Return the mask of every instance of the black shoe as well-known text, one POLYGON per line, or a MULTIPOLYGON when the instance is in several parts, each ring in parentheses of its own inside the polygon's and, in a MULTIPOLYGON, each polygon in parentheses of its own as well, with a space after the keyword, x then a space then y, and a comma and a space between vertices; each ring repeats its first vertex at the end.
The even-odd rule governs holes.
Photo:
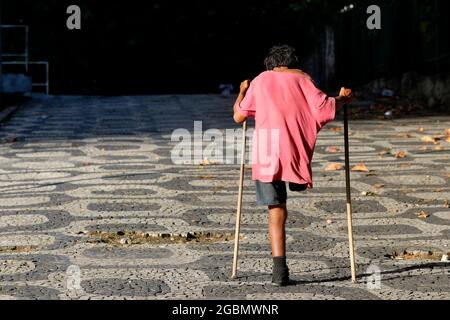
POLYGON ((286 264, 286 258, 284 257, 278 257, 273 259, 274 261, 273 271, 272 282, 274 285, 282 287, 288 286, 290 283, 289 274, 289 270, 286 264))
POLYGON ((291 283, 289 277, 289 269, 287 268, 285 269, 275 269, 273 270, 272 283, 273 284, 280 287, 284 287, 289 285, 291 283))

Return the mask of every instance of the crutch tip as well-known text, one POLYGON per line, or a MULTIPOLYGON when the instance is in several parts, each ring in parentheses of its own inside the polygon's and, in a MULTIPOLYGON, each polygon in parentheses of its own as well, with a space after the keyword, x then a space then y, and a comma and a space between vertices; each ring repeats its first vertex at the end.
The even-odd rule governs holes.
POLYGON ((237 280, 238 279, 237 275, 232 275, 231 278, 231 280, 237 280))

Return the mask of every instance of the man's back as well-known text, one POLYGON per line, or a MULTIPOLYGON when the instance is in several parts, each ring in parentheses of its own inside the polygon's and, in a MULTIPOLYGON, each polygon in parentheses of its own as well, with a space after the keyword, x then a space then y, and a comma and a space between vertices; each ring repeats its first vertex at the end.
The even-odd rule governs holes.
POLYGON ((312 188, 312 175, 310 163, 312 159, 317 136, 321 128, 335 117, 335 100, 329 97, 318 89, 307 75, 299 71, 287 72, 266 71, 253 80, 245 98, 240 105, 240 111, 243 115, 255 117, 256 125, 254 147, 253 179, 265 182, 270 182, 279 180, 301 184, 307 184, 312 188), (261 160, 268 157, 272 160, 270 164, 261 160), (264 168, 277 168, 269 171, 264 168))

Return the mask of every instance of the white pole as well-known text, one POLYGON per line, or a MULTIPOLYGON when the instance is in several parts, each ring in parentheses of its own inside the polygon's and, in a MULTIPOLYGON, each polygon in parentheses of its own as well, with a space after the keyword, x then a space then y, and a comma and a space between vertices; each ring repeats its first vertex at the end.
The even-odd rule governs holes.
POLYGON ((353 236, 353 225, 352 218, 353 212, 352 212, 351 189, 350 162, 349 147, 349 136, 348 113, 348 107, 346 104, 344 107, 344 129, 345 151, 345 158, 346 180, 347 210, 348 238, 349 236, 349 253, 350 257, 351 267, 352 282, 355 283, 357 282, 356 266, 355 257, 354 241, 353 236))
POLYGON ((245 161, 247 138, 247 120, 243 124, 242 148, 241 157, 240 177, 239 186, 239 190, 237 207, 236 222, 235 238, 234 245, 234 252, 232 273, 231 279, 237 279, 237 274, 238 260, 239 250, 240 230, 242 211, 243 194, 245 171, 245 161))

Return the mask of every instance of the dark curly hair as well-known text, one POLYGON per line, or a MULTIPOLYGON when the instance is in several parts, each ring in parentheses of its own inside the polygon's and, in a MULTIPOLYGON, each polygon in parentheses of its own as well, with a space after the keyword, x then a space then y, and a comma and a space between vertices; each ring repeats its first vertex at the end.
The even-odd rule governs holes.
POLYGON ((294 48, 288 45, 279 45, 271 48, 264 61, 267 70, 270 71, 277 67, 283 67, 294 68, 298 67, 299 59, 294 48))

